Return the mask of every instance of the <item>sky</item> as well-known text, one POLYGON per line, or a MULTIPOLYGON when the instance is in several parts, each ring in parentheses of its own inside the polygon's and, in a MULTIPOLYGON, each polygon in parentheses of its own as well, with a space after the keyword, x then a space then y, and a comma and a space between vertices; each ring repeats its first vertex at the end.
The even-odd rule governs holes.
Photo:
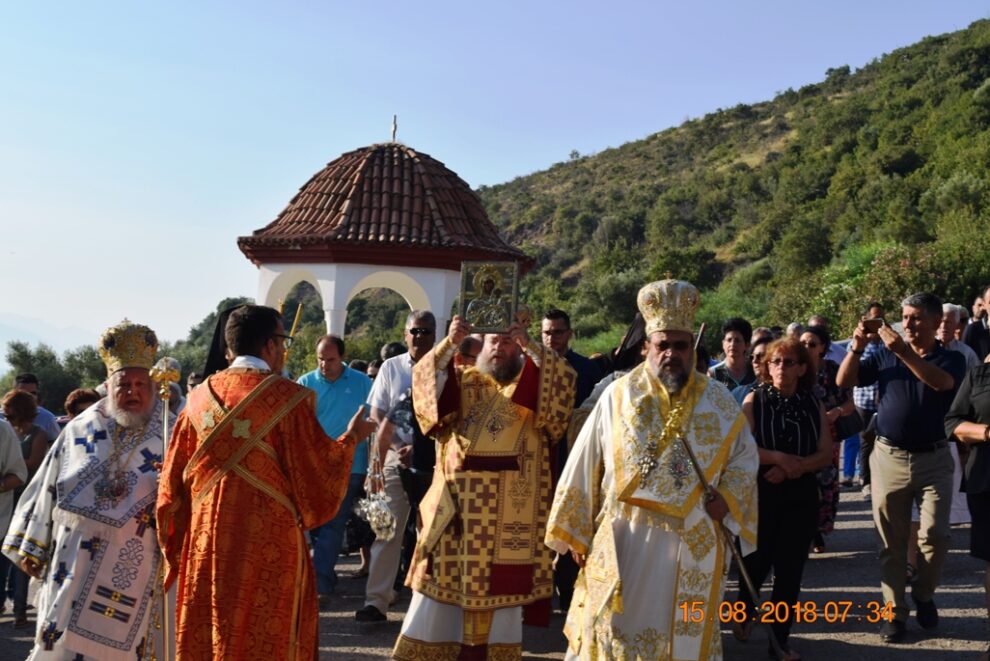
POLYGON ((785 2, 589 2, 463 2, 267 2, 116 2, 5 3, 0 9, 0 341, 45 341, 60 350, 95 342, 101 330, 126 318, 154 327, 162 340, 180 340, 225 297, 256 295, 259 271, 237 250, 236 239, 270 223, 309 177, 346 151, 389 140, 393 113, 398 116, 398 140, 443 162, 473 186, 498 184, 566 160, 573 149, 585 155, 635 140, 718 109, 770 99, 780 91, 821 81, 828 67, 856 67, 926 36, 959 30, 990 13, 972 0, 785 2))

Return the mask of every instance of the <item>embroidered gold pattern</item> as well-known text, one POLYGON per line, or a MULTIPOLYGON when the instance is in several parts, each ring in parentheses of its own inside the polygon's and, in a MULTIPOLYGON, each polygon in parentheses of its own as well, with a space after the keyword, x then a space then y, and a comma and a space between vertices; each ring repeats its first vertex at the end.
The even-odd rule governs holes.
POLYGON ((592 516, 588 509, 585 493, 577 487, 568 487, 555 496, 553 509, 551 510, 550 519, 563 528, 569 534, 586 544, 593 537, 592 516))
POLYGON ((695 525, 684 533, 683 540, 690 550, 692 555, 696 561, 700 561, 709 554, 716 541, 710 525, 706 519, 699 519, 695 525))

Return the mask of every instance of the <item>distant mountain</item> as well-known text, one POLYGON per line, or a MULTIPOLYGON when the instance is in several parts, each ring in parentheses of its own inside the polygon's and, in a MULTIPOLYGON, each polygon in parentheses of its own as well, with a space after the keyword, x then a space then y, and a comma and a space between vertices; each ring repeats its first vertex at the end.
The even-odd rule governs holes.
POLYGON ((570 308, 577 328, 587 336, 627 322, 635 311, 635 293, 642 284, 670 273, 705 288, 701 318, 713 324, 737 313, 762 323, 785 323, 816 311, 828 315, 847 331, 869 298, 893 304, 914 288, 930 289, 956 303, 969 303, 982 282, 990 281, 990 131, 990 21, 980 21, 959 32, 932 37, 879 58, 855 72, 845 65, 829 69, 823 81, 784 91, 766 102, 723 109, 636 141, 589 156, 577 155, 542 171, 478 191, 490 215, 507 239, 537 258, 537 265, 523 283, 524 298, 538 310, 554 303, 570 308))

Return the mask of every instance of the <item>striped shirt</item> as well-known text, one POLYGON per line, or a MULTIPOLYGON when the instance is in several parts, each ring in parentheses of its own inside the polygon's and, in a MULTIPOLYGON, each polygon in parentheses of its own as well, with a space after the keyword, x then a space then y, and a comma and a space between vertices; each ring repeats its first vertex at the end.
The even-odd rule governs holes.
POLYGON ((820 403, 811 392, 800 391, 787 398, 782 397, 776 389, 769 385, 764 384, 754 389, 753 413, 754 417, 754 435, 758 446, 764 449, 777 451, 802 457, 810 456, 816 452, 820 433, 820 403))

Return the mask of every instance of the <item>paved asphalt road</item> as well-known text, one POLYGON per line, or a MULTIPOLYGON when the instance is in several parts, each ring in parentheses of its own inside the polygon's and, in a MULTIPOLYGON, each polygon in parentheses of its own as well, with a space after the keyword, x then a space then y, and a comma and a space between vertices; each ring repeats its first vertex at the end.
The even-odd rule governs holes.
MULTIPOLYGON (((936 633, 922 632, 911 618, 906 643, 894 646, 879 643, 876 625, 853 619, 843 624, 823 622, 796 625, 790 642, 806 659, 892 661, 969 660, 986 649, 988 629, 983 590, 983 564, 968 556, 969 526, 953 528, 952 545, 936 600, 942 620, 936 633)), ((859 605, 880 598, 876 538, 867 500, 856 490, 843 491, 836 531, 827 538, 827 552, 812 556, 806 568, 802 598, 823 605, 829 601, 847 600, 859 605)), ((408 589, 400 599, 384 624, 358 624, 352 614, 363 605, 363 580, 351 578, 357 563, 356 556, 342 558, 340 592, 321 611, 321 659, 357 660, 387 658, 397 635, 409 600, 408 589)), ((563 615, 555 614, 549 630, 528 628, 524 631, 524 659, 562 659, 566 643, 561 633, 563 615)), ((0 617, 0 661, 24 660, 30 650, 32 632, 13 631, 9 614, 0 617)), ((766 634, 758 628, 747 645, 734 640, 727 626, 723 627, 724 659, 767 660, 766 634)), ((731 580, 726 599, 735 597, 735 583, 731 580)))

